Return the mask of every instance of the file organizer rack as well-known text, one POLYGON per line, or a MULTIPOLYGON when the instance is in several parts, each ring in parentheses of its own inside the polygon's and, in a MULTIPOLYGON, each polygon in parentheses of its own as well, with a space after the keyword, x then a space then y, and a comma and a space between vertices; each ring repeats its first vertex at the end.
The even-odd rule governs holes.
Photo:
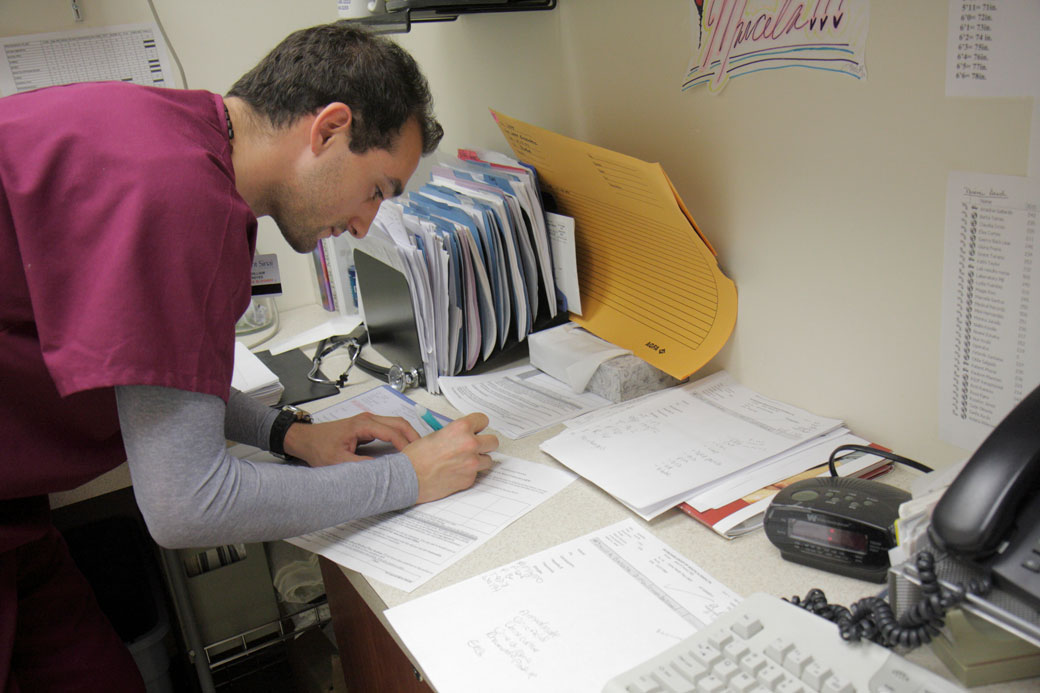
MULTIPOLYGON (((370 346, 389 363, 391 369, 399 369, 406 374, 415 374, 419 386, 426 387, 415 317, 407 280, 401 272, 359 249, 355 249, 354 256, 359 292, 364 309, 365 323, 370 346)), ((499 344, 486 360, 477 364, 470 373, 476 373, 499 364, 521 344, 514 336, 503 344, 499 344)), ((533 323, 532 332, 568 322, 567 311, 560 310, 555 317, 542 316, 533 323)), ((539 280, 539 289, 545 299, 545 287, 539 280)))

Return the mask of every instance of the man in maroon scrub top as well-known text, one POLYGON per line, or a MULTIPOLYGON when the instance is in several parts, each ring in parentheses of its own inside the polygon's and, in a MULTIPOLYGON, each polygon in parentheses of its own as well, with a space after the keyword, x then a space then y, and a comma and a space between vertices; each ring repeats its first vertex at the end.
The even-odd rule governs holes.
POLYGON ((248 306, 258 216, 270 215, 295 251, 310 252, 323 237, 345 233, 363 237, 382 200, 400 194, 422 156, 435 150, 443 133, 434 117, 428 85, 412 58, 393 42, 335 23, 293 33, 232 87, 228 95, 110 83, 75 84, 0 98, 0 481, 0 689, 7 691, 143 690, 132 659, 102 613, 49 518, 47 493, 70 489, 128 460, 137 502, 155 541, 170 548, 274 540, 439 498, 471 485, 498 443, 482 414, 469 415, 422 439, 403 419, 367 415, 310 425, 231 389, 235 323, 248 306), (227 438, 301 458, 307 465, 255 464, 227 454, 227 438), (355 455, 358 444, 377 439, 392 443, 399 452, 373 461, 355 455))

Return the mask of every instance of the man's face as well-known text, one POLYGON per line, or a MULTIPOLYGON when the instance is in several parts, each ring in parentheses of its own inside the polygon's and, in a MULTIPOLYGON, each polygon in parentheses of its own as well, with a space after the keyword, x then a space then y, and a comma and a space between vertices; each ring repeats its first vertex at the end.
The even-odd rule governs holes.
POLYGON ((365 235, 383 200, 400 195, 405 185, 417 168, 422 151, 421 135, 418 123, 413 119, 405 124, 390 150, 373 148, 360 155, 350 151, 346 138, 342 138, 333 148, 305 162, 296 175, 279 190, 271 215, 288 243, 296 252, 305 253, 314 251, 320 239, 348 232, 359 239, 365 235))

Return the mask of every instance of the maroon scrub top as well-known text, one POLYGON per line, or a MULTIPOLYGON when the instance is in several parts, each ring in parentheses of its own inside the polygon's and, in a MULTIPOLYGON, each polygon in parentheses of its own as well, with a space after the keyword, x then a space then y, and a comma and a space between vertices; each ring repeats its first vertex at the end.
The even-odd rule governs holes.
MULTIPOLYGON (((236 189, 222 98, 209 92, 151 88, 113 82, 62 86, 0 98, 0 446, 0 500, 33 496, 75 487, 126 460, 118 428, 113 385, 156 385, 228 397, 233 365, 234 325, 249 302, 251 261, 256 239, 256 218, 236 189)), ((0 527, 0 552, 18 543, 0 527)))

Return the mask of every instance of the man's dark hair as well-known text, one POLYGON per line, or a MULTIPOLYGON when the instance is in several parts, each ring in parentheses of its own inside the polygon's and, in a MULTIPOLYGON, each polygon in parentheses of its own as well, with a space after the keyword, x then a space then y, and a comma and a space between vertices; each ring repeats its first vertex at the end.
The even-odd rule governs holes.
POLYGON ((344 21, 298 30, 289 35, 253 68, 233 85, 227 96, 240 97, 277 128, 287 126, 301 116, 313 114, 333 102, 342 102, 351 108, 352 116, 350 149, 362 154, 372 148, 389 149, 405 123, 414 116, 420 126, 424 154, 430 154, 436 149, 443 135, 443 129, 434 117, 429 86, 414 59, 396 43, 344 21))

